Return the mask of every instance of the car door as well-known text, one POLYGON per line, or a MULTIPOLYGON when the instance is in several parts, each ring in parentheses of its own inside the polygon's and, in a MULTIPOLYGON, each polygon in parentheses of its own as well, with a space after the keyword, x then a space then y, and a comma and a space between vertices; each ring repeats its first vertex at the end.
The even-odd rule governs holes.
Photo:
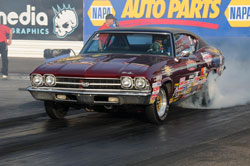
POLYGON ((174 40, 175 45, 175 49, 176 55, 175 60, 171 65, 174 69, 175 72, 172 78, 174 83, 174 92, 172 98, 170 99, 170 103, 173 102, 177 101, 183 98, 185 98, 192 94, 196 91, 200 80, 200 76, 201 64, 202 62, 200 57, 196 55, 196 45, 197 43, 194 37, 188 34, 175 34, 175 42, 174 40))

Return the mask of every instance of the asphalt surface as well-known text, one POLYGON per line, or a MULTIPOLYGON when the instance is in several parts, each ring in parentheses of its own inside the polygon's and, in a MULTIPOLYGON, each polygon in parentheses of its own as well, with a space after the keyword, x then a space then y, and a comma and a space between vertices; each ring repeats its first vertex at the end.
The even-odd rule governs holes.
MULTIPOLYGON (((14 57, 9 57, 9 74, 11 75, 15 74, 13 75, 22 74, 20 75, 28 74, 34 70, 37 66, 45 62, 45 59, 43 58, 30 58, 14 57)), ((0 63, 0 68, 2 64, 2 63, 0 63)), ((1 62, 1 59, 0 61, 1 62)))
POLYGON ((28 74, 38 65, 44 61, 43 59, 34 59, 10 58, 10 74, 8 80, 0 79, 0 165, 19 165, 31 166, 38 165, 116 165, 151 165, 155 166, 164 165, 177 166, 181 165, 208 166, 248 166, 250 162, 250 104, 220 109, 188 109, 176 107, 172 107, 171 111, 165 123, 159 126, 147 123, 142 113, 121 112, 117 114, 95 113, 89 113, 82 110, 71 110, 70 114, 64 121, 56 121, 50 120, 44 112, 43 103, 40 101, 35 101, 25 89, 29 85, 28 74))

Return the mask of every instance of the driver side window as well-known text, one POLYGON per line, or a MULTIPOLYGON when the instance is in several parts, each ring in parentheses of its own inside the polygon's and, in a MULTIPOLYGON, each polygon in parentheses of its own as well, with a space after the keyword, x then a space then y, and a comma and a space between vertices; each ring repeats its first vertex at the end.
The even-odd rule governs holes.
POLYGON ((196 46, 196 39, 192 36, 185 34, 175 34, 174 38, 175 38, 176 57, 183 56, 185 56, 187 54, 193 54, 195 50, 196 46))

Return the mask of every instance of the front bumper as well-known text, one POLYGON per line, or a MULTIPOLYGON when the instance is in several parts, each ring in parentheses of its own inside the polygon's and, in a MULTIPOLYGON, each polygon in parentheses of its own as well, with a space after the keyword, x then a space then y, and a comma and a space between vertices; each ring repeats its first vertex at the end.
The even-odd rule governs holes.
POLYGON ((35 99, 40 100, 60 101, 76 103, 76 104, 97 105, 125 105, 123 104, 135 105, 139 104, 141 105, 145 105, 149 104, 151 93, 150 91, 117 91, 107 90, 97 91, 93 90, 89 91, 88 90, 82 91, 60 90, 61 89, 38 88, 29 86, 27 89, 35 99), (110 97, 118 99, 115 101, 110 101, 109 99, 110 97))

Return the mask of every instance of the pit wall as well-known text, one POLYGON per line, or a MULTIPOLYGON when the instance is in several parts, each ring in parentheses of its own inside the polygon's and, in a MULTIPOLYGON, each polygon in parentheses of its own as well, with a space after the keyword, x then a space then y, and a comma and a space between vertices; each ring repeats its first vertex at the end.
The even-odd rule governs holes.
POLYGON ((69 48, 74 50, 77 55, 80 51, 83 45, 83 42, 81 41, 61 41, 41 40, 13 40, 13 42, 11 46, 9 46, 8 51, 9 58, 10 57, 24 57, 39 58, 43 58, 43 55, 44 49, 67 49, 69 48))

